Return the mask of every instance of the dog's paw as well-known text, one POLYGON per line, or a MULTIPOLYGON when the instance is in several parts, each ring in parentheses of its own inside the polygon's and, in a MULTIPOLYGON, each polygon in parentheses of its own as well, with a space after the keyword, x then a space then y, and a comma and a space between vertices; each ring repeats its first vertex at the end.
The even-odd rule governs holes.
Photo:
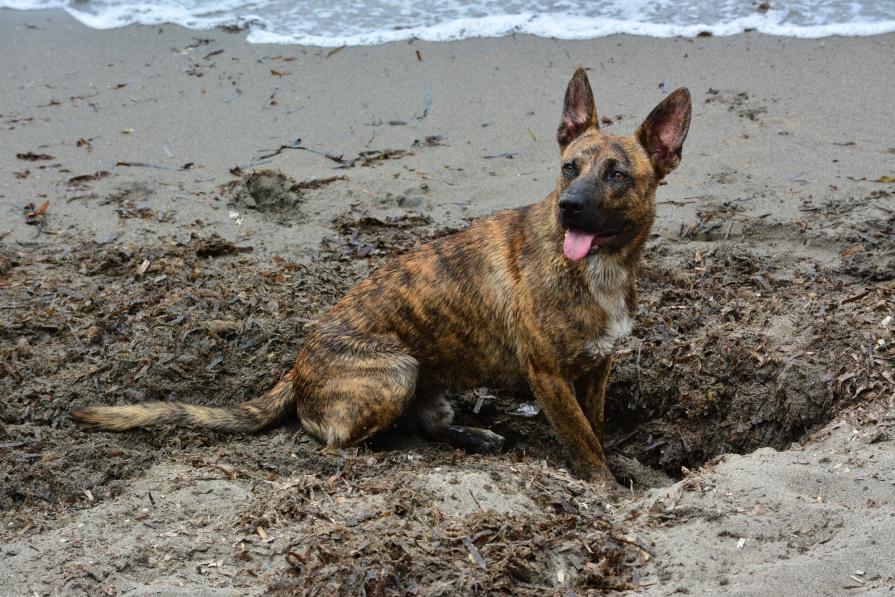
POLYGON ((505 442, 504 437, 489 430, 475 427, 454 426, 450 426, 442 432, 442 439, 455 448, 461 448, 473 453, 493 453, 499 451, 503 446, 505 442))
POLYGON ((597 467, 594 477, 593 482, 605 488, 618 485, 618 483, 613 473, 606 464, 597 467))
POLYGON ((618 484, 613 473, 605 463, 588 463, 577 466, 573 465, 572 470, 578 477, 585 481, 604 487, 610 487, 618 484))

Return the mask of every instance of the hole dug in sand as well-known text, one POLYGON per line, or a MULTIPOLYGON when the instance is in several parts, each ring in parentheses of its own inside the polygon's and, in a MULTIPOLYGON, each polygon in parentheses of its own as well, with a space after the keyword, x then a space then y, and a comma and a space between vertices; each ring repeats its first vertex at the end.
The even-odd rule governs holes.
POLYGON ((880 288, 857 297, 853 286, 844 286, 836 279, 810 271, 804 276, 769 262, 764 263, 735 247, 729 245, 682 267, 658 265, 662 258, 648 259, 641 273, 641 308, 633 335, 617 358, 607 395, 607 442, 611 451, 680 478, 683 466, 691 470, 720 454, 747 453, 763 447, 784 449, 835 416, 855 399, 870 400, 884 395, 885 382, 882 369, 874 359, 871 322, 891 306, 891 297, 880 288))
POLYGON ((276 170, 258 170, 245 175, 232 186, 232 203, 264 213, 297 213, 302 200, 297 182, 286 174, 276 170))
POLYGON ((232 207, 255 211, 271 219, 276 223, 287 227, 299 222, 304 222, 306 218, 302 211, 302 207, 305 202, 307 192, 325 187, 337 181, 347 180, 346 176, 335 176, 298 181, 281 171, 274 169, 259 169, 242 175, 240 179, 221 185, 218 190, 227 200, 232 207))

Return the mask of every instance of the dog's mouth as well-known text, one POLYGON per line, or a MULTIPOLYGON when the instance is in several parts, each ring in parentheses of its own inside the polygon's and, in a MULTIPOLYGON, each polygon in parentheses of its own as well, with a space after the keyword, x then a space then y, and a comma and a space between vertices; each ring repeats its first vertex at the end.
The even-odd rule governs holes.
POLYGON ((578 261, 589 255, 596 253, 603 247, 611 245, 618 236, 617 231, 607 231, 598 233, 579 231, 581 230, 567 229, 565 234, 563 246, 563 252, 565 257, 573 261, 578 261))

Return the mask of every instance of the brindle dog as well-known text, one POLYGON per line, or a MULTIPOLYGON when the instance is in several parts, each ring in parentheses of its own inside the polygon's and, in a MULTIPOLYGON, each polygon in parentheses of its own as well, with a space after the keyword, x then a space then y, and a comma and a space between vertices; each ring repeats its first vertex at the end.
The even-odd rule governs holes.
POLYGON ((691 100, 686 88, 670 93, 631 136, 616 136, 600 131, 592 91, 584 69, 578 69, 569 83, 557 137, 561 151, 561 170, 554 192, 538 203, 476 221, 463 231, 437 240, 386 264, 354 288, 310 329, 291 371, 275 387, 252 401, 230 408, 211 408, 175 402, 86 408, 71 413, 74 419, 91 427, 116 431, 159 423, 190 424, 221 430, 255 431, 279 421, 295 408, 304 428, 331 449, 357 444, 399 422, 426 436, 481 449, 498 448, 503 438, 486 430, 450 426, 453 412, 442 393, 490 384, 501 386, 529 384, 565 449, 574 472, 587 479, 605 478, 608 473, 602 446, 604 398, 614 345, 630 331, 636 304, 635 273, 655 216, 654 194, 661 179, 678 165, 691 114, 691 100))

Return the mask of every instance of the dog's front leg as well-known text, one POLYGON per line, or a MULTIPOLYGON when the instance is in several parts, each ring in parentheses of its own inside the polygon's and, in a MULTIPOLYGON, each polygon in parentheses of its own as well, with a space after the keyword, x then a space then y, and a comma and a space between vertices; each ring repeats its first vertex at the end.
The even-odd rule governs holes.
POLYGON ((578 380, 575 385, 577 399, 601 446, 604 446, 604 423, 605 393, 612 362, 612 357, 605 357, 596 368, 578 380))
POLYGON ((572 383, 555 373, 542 371, 532 368, 529 372, 529 381, 536 396, 561 443, 565 446, 573 471, 584 479, 604 481, 612 478, 608 470, 602 448, 589 422, 577 400, 572 383))

